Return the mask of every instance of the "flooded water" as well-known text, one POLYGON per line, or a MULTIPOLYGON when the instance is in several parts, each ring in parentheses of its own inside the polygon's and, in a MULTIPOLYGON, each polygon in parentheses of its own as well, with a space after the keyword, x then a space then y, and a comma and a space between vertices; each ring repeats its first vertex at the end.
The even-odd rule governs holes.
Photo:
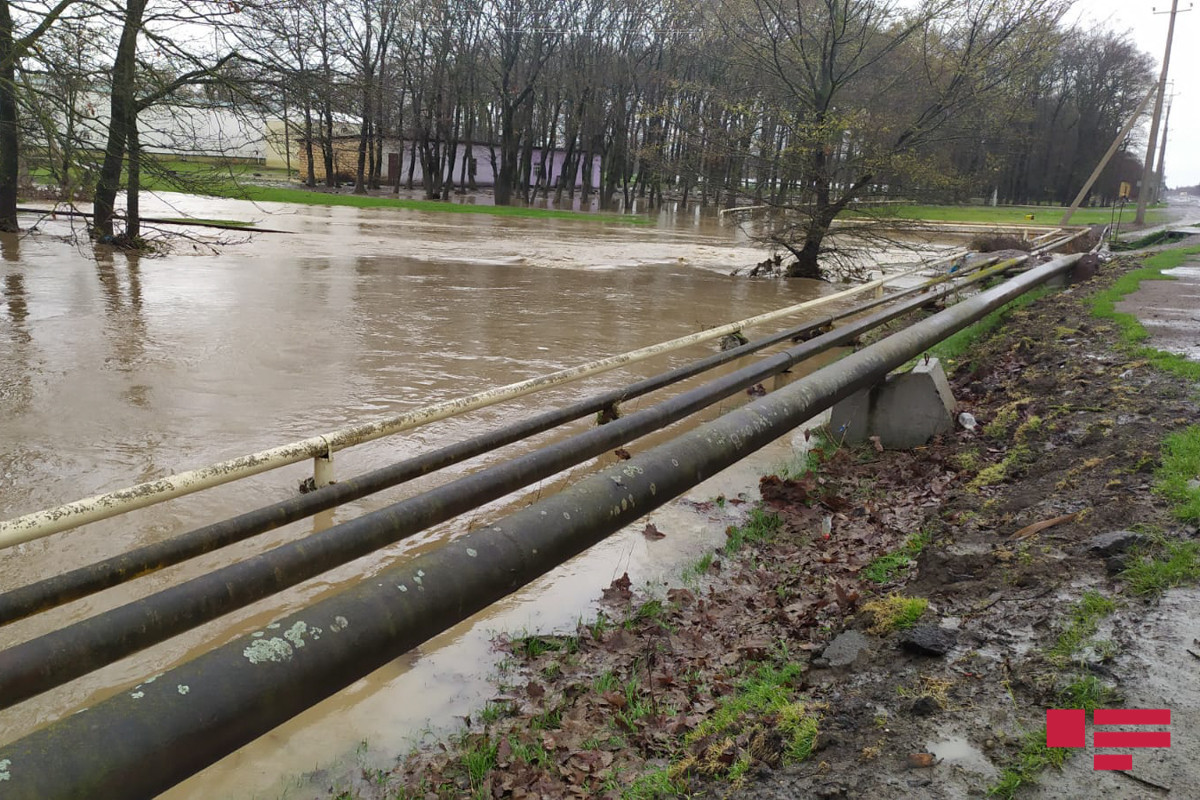
MULTIPOLYGON (((147 215, 253 220, 291 234, 230 235, 213 253, 211 233, 188 229, 203 240, 178 242, 167 256, 136 258, 69 241, 69 221, 44 220, 37 235, 0 237, 0 517, 7 518, 423 405, 572 366, 834 291, 824 283, 737 280, 727 275, 764 257, 734 225, 669 217, 656 226, 327 207, 287 207, 166 195, 143 204, 147 215)), ((172 791, 173 798, 278 796, 293 775, 334 761, 367 739, 372 759, 393 755, 428 729, 444 729, 486 698, 491 631, 569 626, 607 583, 627 570, 635 580, 658 580, 721 539, 727 521, 679 504, 660 511, 668 539, 651 543, 636 535, 618 535, 517 595, 370 676, 172 791)), ((1 713, 0 736, 6 742, 170 666, 502 513, 517 496, 355 562, 1 713)), ((1 591, 287 497, 311 469, 299 465, 0 552, 1 591)), ((17 643, 388 503, 587 426, 584 422, 194 560, 0 630, 0 648, 17 643)), ((339 476, 359 474, 607 387, 622 385, 713 351, 709 344, 345 451, 335 458, 339 476)), ((786 443, 691 494, 696 499, 754 483, 754 475, 791 452, 786 443)), ((635 443, 638 450, 666 437, 661 434, 635 443)))

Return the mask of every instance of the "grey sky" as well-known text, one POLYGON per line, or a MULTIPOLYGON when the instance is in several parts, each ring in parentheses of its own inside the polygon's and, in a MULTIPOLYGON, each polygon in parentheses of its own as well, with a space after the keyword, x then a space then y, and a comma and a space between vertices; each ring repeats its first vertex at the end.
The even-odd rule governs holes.
MULTIPOLYGON (((1167 184, 1171 186, 1200 184, 1200 144, 1197 140, 1200 127, 1200 57, 1200 13, 1200 8, 1178 16, 1169 77, 1174 80, 1174 96, 1166 158, 1167 184)), ((1084 24, 1107 21, 1113 30, 1129 30, 1138 46, 1153 55, 1159 68, 1165 46, 1169 14, 1155 15, 1152 10, 1169 11, 1172 0, 1078 0, 1072 17, 1084 24)), ((1192 5, 1191 0, 1179 0, 1180 11, 1192 5)))

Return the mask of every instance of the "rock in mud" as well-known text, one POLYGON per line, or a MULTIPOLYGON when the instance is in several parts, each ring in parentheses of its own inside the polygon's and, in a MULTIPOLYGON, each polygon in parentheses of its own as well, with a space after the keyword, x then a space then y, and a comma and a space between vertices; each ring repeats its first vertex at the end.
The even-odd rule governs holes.
POLYGON ((900 645, 906 651, 920 655, 937 656, 944 656, 952 649, 957 642, 957 632, 936 626, 928 625, 913 628, 902 635, 900 639, 900 645))
POLYGON ((1127 530, 1120 530, 1097 535, 1089 540, 1087 547, 1090 552, 1102 558, 1108 558, 1126 552, 1134 546, 1143 544, 1146 540, 1143 535, 1127 530))
POLYGON ((826 648, 823 654, 823 659, 830 667, 839 668, 849 667, 855 664, 863 654, 870 650, 870 640, 856 631, 846 631, 833 640, 826 648))
POLYGON ((1125 571, 1131 564, 1130 557, 1126 554, 1120 554, 1107 558, 1105 564, 1107 574, 1111 576, 1115 576, 1125 571))

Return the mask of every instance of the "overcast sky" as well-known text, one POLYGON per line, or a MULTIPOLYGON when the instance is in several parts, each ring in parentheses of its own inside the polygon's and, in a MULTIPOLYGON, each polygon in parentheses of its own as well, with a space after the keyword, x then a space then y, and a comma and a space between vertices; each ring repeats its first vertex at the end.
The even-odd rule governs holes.
MULTIPOLYGON (((1200 185, 1200 81, 1200 7, 1188 13, 1180 13, 1177 21, 1169 77, 1174 80, 1174 100, 1171 115, 1166 160, 1167 186, 1200 185)), ((1107 21, 1113 30, 1129 30, 1139 47, 1153 55, 1159 68, 1166 42, 1169 14, 1154 14, 1153 10, 1169 12, 1172 0, 1078 0, 1073 16, 1085 24, 1107 21)), ((1192 5, 1190 0, 1179 0, 1180 12, 1192 5)))

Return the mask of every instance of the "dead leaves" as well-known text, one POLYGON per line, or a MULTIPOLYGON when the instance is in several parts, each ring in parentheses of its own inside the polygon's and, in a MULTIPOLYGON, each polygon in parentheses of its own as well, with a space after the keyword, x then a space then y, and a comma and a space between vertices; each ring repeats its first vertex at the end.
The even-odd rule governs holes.
POLYGON ((652 541, 660 540, 666 537, 666 534, 662 532, 652 523, 647 523, 643 531, 643 535, 647 540, 652 541))

